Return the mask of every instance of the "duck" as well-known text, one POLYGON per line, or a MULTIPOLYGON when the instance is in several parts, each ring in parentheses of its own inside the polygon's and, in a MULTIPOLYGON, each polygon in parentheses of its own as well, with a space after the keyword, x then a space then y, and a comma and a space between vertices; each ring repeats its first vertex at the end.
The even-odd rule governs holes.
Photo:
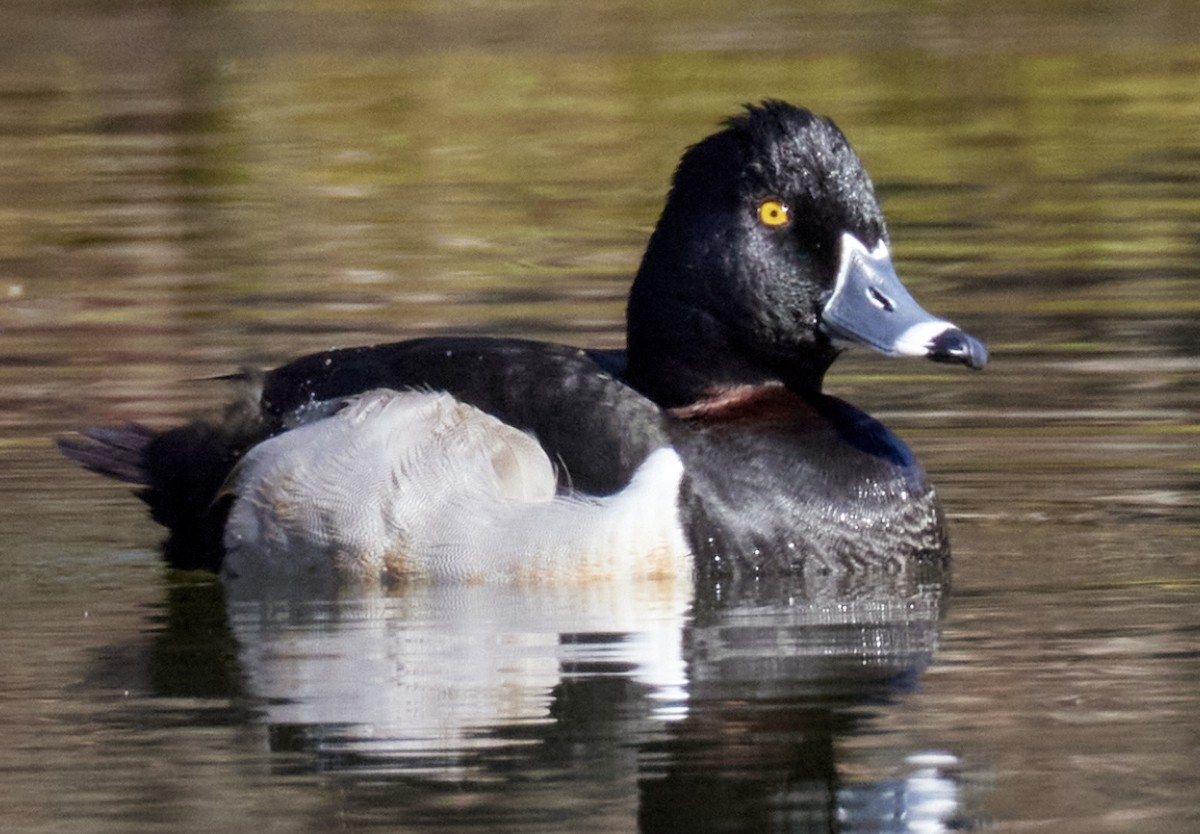
POLYGON ((231 374, 240 392, 220 415, 160 431, 138 423, 90 428, 58 440, 61 450, 84 467, 131 484, 168 533, 162 553, 172 567, 214 571, 229 579, 249 575, 382 582, 560 581, 564 579, 685 575, 696 580, 780 574, 833 574, 949 562, 949 543, 938 495, 912 451, 883 424, 822 388, 834 359, 852 347, 980 369, 989 361, 983 341, 920 307, 896 274, 885 217, 863 163, 834 121, 778 99, 747 106, 682 154, 628 295, 625 349, 598 349, 507 337, 433 337, 321 351, 272 369, 231 374))

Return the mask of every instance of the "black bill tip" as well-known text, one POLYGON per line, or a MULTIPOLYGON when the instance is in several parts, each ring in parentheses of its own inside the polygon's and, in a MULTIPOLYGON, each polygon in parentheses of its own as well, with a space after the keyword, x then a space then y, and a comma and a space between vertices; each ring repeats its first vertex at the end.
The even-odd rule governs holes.
POLYGON ((927 356, 933 361, 962 364, 978 371, 987 365, 989 357, 986 346, 979 340, 956 327, 951 327, 934 337, 929 346, 927 356))

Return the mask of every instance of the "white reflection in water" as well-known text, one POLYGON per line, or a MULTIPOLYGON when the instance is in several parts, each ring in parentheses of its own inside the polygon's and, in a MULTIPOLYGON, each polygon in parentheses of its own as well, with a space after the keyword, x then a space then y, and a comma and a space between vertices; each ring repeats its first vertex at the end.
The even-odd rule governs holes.
POLYGON ((905 763, 913 770, 901 778, 865 785, 849 784, 839 792, 837 819, 846 830, 864 830, 926 834, 937 834, 962 828, 955 817, 960 809, 959 789, 954 779, 944 774, 943 770, 956 768, 959 760, 951 754, 938 751, 928 751, 910 755, 905 763))
MULTIPOLYGON (((500 585, 422 585, 391 593, 330 602, 230 602, 230 623, 240 646, 240 664, 251 693, 262 702, 266 725, 298 725, 358 754, 393 758, 430 752, 463 751, 490 744, 485 731, 514 724, 550 720, 551 691, 572 668, 586 668, 588 674, 618 674, 645 686, 663 719, 685 713, 685 671, 680 638, 692 596, 690 579, 675 581, 606 582, 566 587, 500 585)), ((452 778, 457 775, 452 768, 440 775, 452 778)))
MULTIPOLYGON (((572 813, 622 812, 623 830, 710 830, 749 821, 752 831, 772 818, 809 830, 935 832, 963 822, 954 754, 912 752, 899 773, 868 771, 849 781, 839 775, 839 738, 855 734, 857 705, 886 703, 912 686, 936 648, 944 584, 893 575, 863 582, 843 577, 808 583, 770 583, 697 596, 690 582, 639 581, 564 585, 423 585, 342 599, 228 600, 229 622, 239 644, 239 667, 275 753, 304 752, 325 773, 339 772, 346 790, 358 791, 356 776, 387 776, 406 788, 410 809, 438 799, 434 784, 452 782, 475 798, 485 819, 489 802, 539 809, 569 784, 580 788, 572 813), (553 785, 511 776, 513 772, 554 774, 553 785)), ((382 801, 365 789, 355 794, 367 810, 382 801)))

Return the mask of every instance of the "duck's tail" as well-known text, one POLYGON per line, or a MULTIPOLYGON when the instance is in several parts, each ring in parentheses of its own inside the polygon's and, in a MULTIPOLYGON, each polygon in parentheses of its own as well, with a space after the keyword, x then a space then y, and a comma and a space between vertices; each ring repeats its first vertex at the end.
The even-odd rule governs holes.
POLYGON ((170 536, 163 544, 164 557, 170 566, 187 570, 200 569, 218 572, 223 559, 222 534, 229 503, 219 492, 234 465, 249 447, 269 434, 258 407, 237 406, 231 406, 221 420, 196 422, 161 432, 137 423, 83 429, 79 434, 58 439, 57 444, 65 456, 102 475, 133 485, 139 498, 147 504, 153 519, 167 528, 170 536))
POLYGON ((132 485, 150 486, 149 476, 144 463, 145 450, 159 433, 139 423, 130 422, 120 426, 110 427, 92 427, 81 430, 79 435, 57 438, 57 445, 63 454, 91 471, 132 485))

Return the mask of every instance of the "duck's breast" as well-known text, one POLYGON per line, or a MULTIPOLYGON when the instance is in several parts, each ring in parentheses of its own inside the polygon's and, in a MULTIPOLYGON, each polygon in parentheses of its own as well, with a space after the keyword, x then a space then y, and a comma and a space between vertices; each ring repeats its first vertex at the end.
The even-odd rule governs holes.
POLYGON ((713 409, 692 408, 681 414, 671 433, 688 471, 683 487, 683 513, 699 571, 719 575, 770 572, 844 572, 848 570, 903 567, 917 560, 945 558, 948 548, 937 498, 920 465, 902 441, 877 421, 840 400, 821 396, 810 402, 776 386, 713 409))

